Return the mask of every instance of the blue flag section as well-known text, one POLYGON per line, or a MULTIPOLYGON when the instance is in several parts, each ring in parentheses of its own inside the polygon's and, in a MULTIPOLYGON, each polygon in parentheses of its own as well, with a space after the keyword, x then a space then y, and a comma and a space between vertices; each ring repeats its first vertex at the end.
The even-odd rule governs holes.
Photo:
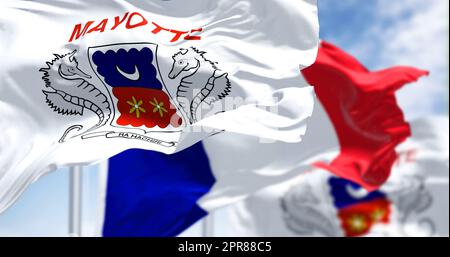
POLYGON ((329 182, 331 189, 331 193, 335 201, 334 203, 337 208, 343 208, 357 203, 364 202, 368 202, 377 199, 383 199, 387 197, 384 193, 380 191, 366 192, 362 187, 355 183, 351 181, 344 179, 340 178, 332 177, 329 182))
POLYGON ((166 155, 158 152, 134 149, 126 151, 110 159, 109 164, 104 226, 103 227, 103 237, 169 237, 177 235, 206 215, 207 213, 196 204, 197 200, 209 191, 215 181, 209 163, 208 157, 201 143, 197 144, 176 154, 166 155))
POLYGON ((141 49, 132 48, 128 51, 122 48, 115 51, 109 50, 104 53, 101 51, 96 51, 92 57, 93 62, 98 66, 97 70, 99 74, 103 76, 107 84, 112 87, 141 87, 162 90, 162 83, 157 78, 157 69, 152 63, 154 60, 155 56, 152 50, 146 46, 141 49))

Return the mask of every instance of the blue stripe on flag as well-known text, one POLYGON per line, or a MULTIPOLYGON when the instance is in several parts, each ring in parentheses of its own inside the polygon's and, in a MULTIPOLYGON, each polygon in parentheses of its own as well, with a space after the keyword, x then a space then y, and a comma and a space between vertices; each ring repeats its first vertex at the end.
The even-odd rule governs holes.
POLYGON ((103 227, 103 236, 112 237, 159 236, 157 237, 175 236, 206 215, 207 213, 196 204, 197 200, 209 191, 215 181, 209 163, 208 157, 201 143, 197 144, 176 154, 166 155, 158 152, 134 149, 126 151, 110 159, 108 176, 104 226, 103 227))
POLYGON ((329 178, 329 183, 331 187, 331 193, 334 199, 334 205, 339 209, 347 207, 356 204, 364 202, 369 202, 376 199, 383 199, 387 197, 383 192, 379 191, 374 191, 360 197, 356 198, 348 191, 352 189, 357 191, 361 190, 365 190, 361 186, 351 181, 345 179, 334 177, 329 178))

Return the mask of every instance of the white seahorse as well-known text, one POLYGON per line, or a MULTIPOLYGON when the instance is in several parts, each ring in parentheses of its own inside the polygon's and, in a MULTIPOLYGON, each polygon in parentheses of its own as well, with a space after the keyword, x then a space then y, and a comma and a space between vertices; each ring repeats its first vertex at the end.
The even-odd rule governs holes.
POLYGON ((197 121, 197 110, 203 101, 209 105, 218 100, 223 98, 229 94, 231 90, 231 85, 228 78, 228 74, 220 70, 215 64, 204 57, 205 52, 200 51, 193 47, 188 48, 190 49, 180 49, 180 51, 173 56, 173 63, 172 68, 168 76, 171 79, 176 79, 181 73, 183 77, 177 89, 177 100, 180 106, 188 117, 191 124, 197 121))
POLYGON ((312 185, 304 181, 301 182, 301 183, 290 188, 281 199, 281 207, 283 211, 283 219, 288 229, 301 236, 309 236, 316 235, 336 237, 341 235, 339 225, 333 221, 334 218, 333 213, 330 213, 327 208, 323 208, 328 204, 326 202, 313 192, 312 185))
MULTIPOLYGON (((87 131, 97 128, 105 124, 111 115, 111 107, 106 95, 93 85, 84 79, 90 79, 91 77, 80 69, 77 61, 75 57, 76 49, 75 51, 62 55, 54 54, 55 58, 51 62, 47 62, 47 67, 39 70, 44 73, 43 79, 47 90, 43 90, 48 104, 55 112, 64 115, 83 115, 84 109, 90 110, 98 116, 98 122, 87 131)), ((63 142, 69 131, 75 128, 79 130, 83 127, 80 124, 67 129, 60 141, 63 142)))

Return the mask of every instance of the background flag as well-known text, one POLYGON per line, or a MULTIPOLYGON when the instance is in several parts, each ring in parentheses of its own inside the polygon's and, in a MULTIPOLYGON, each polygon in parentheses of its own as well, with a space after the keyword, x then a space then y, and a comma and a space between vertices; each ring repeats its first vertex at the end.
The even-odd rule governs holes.
MULTIPOLYGON (((392 167, 391 156, 398 156, 394 150, 395 146, 410 134, 409 126, 404 120, 400 109, 395 102, 394 91, 407 82, 413 81, 427 72, 408 67, 400 67, 372 73, 361 67, 352 57, 328 43, 322 43, 317 64, 312 65, 309 72, 305 74, 307 79, 314 82, 319 100, 309 121, 307 135, 301 143, 263 142, 258 138, 231 133, 225 133, 206 139, 202 142, 204 150, 189 154, 184 152, 195 151, 187 148, 180 157, 146 154, 139 150, 131 150, 111 159, 109 163, 109 174, 107 186, 105 225, 104 230, 111 231, 108 227, 122 227, 109 236, 132 235, 145 228, 141 224, 151 223, 156 225, 146 228, 147 235, 157 235, 161 230, 155 226, 174 226, 167 231, 181 231, 191 224, 185 223, 178 223, 173 220, 186 221, 186 217, 196 217, 193 221, 202 217, 208 212, 243 199, 247 196, 265 187, 290 180, 309 170, 320 160, 332 160, 344 154, 348 167, 348 172, 338 165, 339 175, 343 176, 372 189, 382 183, 382 179, 369 184, 363 179, 379 176, 384 178, 392 167), (186 183, 186 187, 177 187, 166 194, 188 202, 189 206, 203 209, 204 213, 195 211, 191 212, 177 208, 179 201, 175 201, 170 205, 158 205, 160 193, 152 191, 160 188, 152 185, 159 182, 159 172, 178 174, 181 166, 183 172, 191 172, 187 179, 182 176, 169 178, 178 183, 186 183), (214 183, 205 183, 198 181, 207 192, 192 192, 189 186, 198 173, 215 179, 214 183), (133 181, 142 185, 147 183, 148 187, 139 187, 139 192, 132 195, 122 193, 123 189, 113 181, 128 181, 124 186, 134 188, 133 181), (354 80, 345 74, 358 74, 365 77, 369 82, 364 83, 358 79, 354 80), (334 76, 335 82, 321 80, 315 81, 320 75, 322 69, 324 76, 334 76), (145 221, 145 214, 150 206, 155 206, 150 217, 145 221), (161 222, 167 218, 166 212, 171 212, 172 223, 161 222), (109 209, 109 205, 116 206, 115 202, 123 204, 122 208, 109 209), (361 139, 353 142, 344 136, 354 136, 361 139), (382 152, 388 154, 386 162, 380 162, 383 158, 382 152), (153 163, 159 164, 163 160, 164 166, 158 167, 148 164, 153 163), (133 168, 127 168, 128 158, 133 164, 133 168), (135 213, 139 213, 139 219, 132 221, 135 213), (335 61, 330 61, 331 56, 335 56, 335 61), (143 203, 142 205, 132 204, 136 202, 143 203), (355 71, 351 72, 351 67, 355 67, 355 71), (360 104, 362 113, 358 112, 360 104), (390 106, 387 111, 384 105, 390 106), (342 136, 346 140, 339 140, 342 136)), ((165 180, 169 187, 171 181, 165 180)))
POLYGON ((412 137, 398 147, 398 155, 393 166, 392 173, 386 184, 377 190, 369 192, 352 182, 335 176, 318 169, 302 175, 288 182, 265 189, 241 202, 227 208, 226 212, 229 218, 228 231, 231 235, 256 236, 445 236, 449 234, 448 208, 449 182, 449 149, 448 145, 449 125, 448 117, 432 117, 412 121, 412 137))
POLYGON ((158 152, 139 150, 129 150, 110 159, 108 172, 104 224, 102 228, 103 236, 171 236, 179 234, 187 227, 193 224, 207 213, 196 204, 197 200, 209 191, 214 181, 207 156, 201 143, 197 143, 187 150, 170 155, 166 155, 158 152))
POLYGON ((395 147, 410 135, 409 124, 403 119, 403 113, 396 101, 395 92, 407 83, 415 81, 420 77, 428 74, 428 72, 411 67, 403 67, 399 66, 372 72, 367 69, 353 57, 327 42, 322 42, 320 51, 314 65, 302 71, 305 78, 313 86, 318 97, 325 109, 332 124, 339 142, 340 152, 330 163, 318 162, 314 165, 328 170, 339 176, 353 181, 370 190, 375 189, 385 182, 389 175, 392 165, 397 157, 395 147))

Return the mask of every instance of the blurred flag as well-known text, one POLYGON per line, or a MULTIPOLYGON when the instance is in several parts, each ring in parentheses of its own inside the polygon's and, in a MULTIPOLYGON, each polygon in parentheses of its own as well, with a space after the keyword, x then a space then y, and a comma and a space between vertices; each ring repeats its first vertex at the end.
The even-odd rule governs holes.
POLYGON ((190 146, 201 139, 223 130, 291 142, 299 142, 306 131, 306 119, 311 115, 314 101, 313 90, 305 83, 299 82, 300 70, 314 62, 318 46, 318 24, 316 1, 256 0, 128 1, 110 0, 88 1, 62 1, 39 0, 35 1, 1 0, 0 5, 0 131, 0 213, 4 210, 38 177, 62 165, 84 164, 107 158, 128 149, 135 148, 174 153, 190 146))
POLYGON ((370 190, 376 189, 385 182, 389 175, 392 165, 397 157, 395 147, 410 135, 409 125, 404 119, 402 110, 396 103, 395 92, 407 83, 414 81, 429 72, 409 67, 403 67, 399 66, 373 72, 367 69, 353 57, 327 42, 322 42, 320 52, 314 65, 302 71, 303 75, 310 84, 314 86, 316 94, 324 107, 333 125, 339 144, 340 152, 330 163, 318 162, 314 166, 326 169, 339 176, 355 182, 370 190))
POLYGON ((449 127, 448 117, 430 117, 412 122, 412 137, 397 148, 398 153, 391 176, 385 185, 373 192, 369 192, 352 182, 335 176, 321 170, 314 170, 285 183, 265 189, 241 202, 225 209, 229 216, 228 231, 231 235, 254 236, 449 236, 449 147, 448 143, 449 127))
POLYGON ((308 123, 308 133, 301 143, 263 142, 258 138, 230 133, 225 133, 203 140, 203 150, 187 149, 177 155, 166 156, 148 153, 138 150, 131 150, 112 158, 109 163, 109 174, 105 202, 106 212, 103 230, 105 236, 160 235, 175 235, 210 211, 235 202, 265 187, 290 180, 311 169, 313 164, 326 167, 331 171, 373 190, 384 182, 397 156, 394 148, 410 135, 409 125, 404 121, 401 109, 397 106, 394 92, 406 83, 414 81, 427 72, 409 67, 397 67, 377 72, 370 72, 364 68, 352 57, 328 43, 322 42, 316 63, 305 71, 304 75, 315 87, 319 100, 308 123), (168 197, 180 199, 164 205, 158 204, 163 196, 160 191, 162 175, 164 179, 164 187, 171 188, 170 180, 177 184, 187 184, 164 192, 168 197), (183 208, 178 208, 181 201, 193 209, 192 213, 183 208), (201 181, 195 178, 197 176, 213 177, 213 180, 201 181), (334 160, 330 165, 318 162, 318 160, 334 160), (194 192, 190 186, 201 189, 194 192))

